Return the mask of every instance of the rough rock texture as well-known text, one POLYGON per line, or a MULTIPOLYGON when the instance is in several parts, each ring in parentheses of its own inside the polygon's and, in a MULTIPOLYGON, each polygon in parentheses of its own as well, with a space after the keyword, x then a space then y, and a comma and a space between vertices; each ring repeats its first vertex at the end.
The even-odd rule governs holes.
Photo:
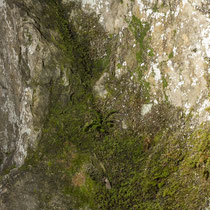
MULTIPOLYGON (((154 55, 148 62, 148 67, 144 73, 145 80, 150 83, 150 93, 153 97, 152 102, 156 104, 163 100, 167 100, 174 105, 182 108, 188 113, 193 110, 193 112, 196 116, 196 120, 200 123, 209 119, 208 113, 205 109, 209 107, 208 92, 208 82, 209 58, 210 54, 209 49, 209 45, 210 41, 209 36, 210 31, 209 22, 209 2, 204 0, 194 1, 146 1, 142 0, 130 1, 126 0, 112 1, 113 0, 102 1, 82 0, 83 9, 88 12, 93 11, 100 15, 100 22, 109 33, 118 33, 119 37, 119 47, 118 51, 122 54, 115 61, 125 67, 125 69, 116 66, 116 78, 125 73, 130 67, 133 72, 131 57, 133 52, 138 45, 135 40, 128 39, 126 36, 128 25, 128 20, 134 15, 144 22, 149 24, 150 46, 154 55), (128 43, 127 52, 123 53, 123 47, 128 43)), ((143 60, 140 65, 146 65, 143 60)))
POLYGON ((64 0, 60 1, 50 0, 0 0, 0 171, 0 210, 45 209, 204 209, 210 208, 209 191, 210 160, 209 155, 209 79, 209 46, 210 40, 209 13, 210 5, 208 0, 166 0, 64 0))
MULTIPOLYGON (((0 59, 0 101, 1 105, 0 112, 0 156, 1 170, 5 167, 20 166, 23 164, 27 154, 28 147, 34 148, 36 144, 40 134, 43 122, 48 111, 50 92, 50 83, 60 77, 60 69, 51 66, 53 62, 53 54, 55 54, 55 47, 45 40, 39 29, 40 26, 33 17, 33 14, 27 14, 27 12, 18 1, 3 1, 1 4, 0 27, 1 39, 0 46, 1 50, 0 59)), ((37 4, 37 10, 40 9, 41 5, 37 4)), ((28 6, 31 4, 29 0, 28 6)))
POLYGON ((34 171, 30 171, 30 170, 26 173, 18 173, 14 169, 10 174, 9 182, 7 182, 4 189, 1 193, 0 208, 2 210, 24 209, 28 210, 49 209, 61 209, 63 210, 74 209, 74 200, 70 197, 66 197, 61 194, 58 190, 55 183, 52 182, 52 180, 46 180, 46 177, 42 173, 38 173, 34 171))

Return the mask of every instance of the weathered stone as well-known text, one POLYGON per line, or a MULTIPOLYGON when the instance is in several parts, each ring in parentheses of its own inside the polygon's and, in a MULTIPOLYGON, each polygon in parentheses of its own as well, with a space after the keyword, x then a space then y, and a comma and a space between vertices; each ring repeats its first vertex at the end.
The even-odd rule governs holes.
MULTIPOLYGON (((208 89, 209 59, 210 54, 209 47, 209 11, 210 5, 207 0, 157 1, 135 0, 63 0, 64 7, 60 6, 60 1, 56 3, 57 10, 51 10, 45 5, 56 1, 28 0, 0 0, 0 171, 2 175, 0 182, 0 210, 43 209, 89 209, 88 205, 81 207, 69 196, 62 194, 66 189, 62 182, 67 178, 67 184, 88 194, 88 190, 93 190, 93 180, 87 175, 89 171, 81 167, 81 159, 77 159, 78 165, 71 170, 71 166, 81 151, 69 152, 75 146, 69 142, 72 134, 82 144, 78 136, 85 142, 89 138, 93 141, 83 144, 86 153, 88 145, 100 142, 107 143, 101 147, 99 153, 101 160, 91 160, 92 150, 85 160, 83 165, 91 165, 98 186, 102 185, 107 192, 116 192, 121 187, 126 191, 119 196, 127 196, 127 185, 135 183, 146 196, 151 197, 147 207, 151 209, 162 208, 156 205, 156 199, 161 201, 163 206, 171 202, 173 209, 185 209, 181 207, 189 204, 190 209, 207 207, 209 198, 204 196, 208 195, 209 159, 207 154, 208 142, 207 126, 209 121, 209 109, 210 105, 208 89), (42 151, 52 150, 55 154, 50 153, 49 157, 41 152, 33 156, 38 167, 28 166, 26 170, 19 169, 24 163, 30 149, 35 150, 42 134, 42 128, 51 108, 59 102, 65 107, 69 102, 73 104, 78 101, 78 105, 71 114, 69 108, 60 110, 60 118, 56 115, 51 127, 45 137, 49 139, 48 144, 41 144, 42 151), (127 166, 117 171, 122 159, 126 162, 132 160, 128 174, 129 180, 117 186, 110 178, 115 173, 122 183, 121 175, 127 166), (133 144, 136 151, 127 151, 126 142, 121 144, 114 139, 125 134, 129 149, 133 144), (132 159, 139 150, 143 151, 145 160, 132 159), (88 76, 94 79, 95 84, 89 84, 83 71, 90 71, 88 76), (84 124, 92 129, 92 136, 85 136, 84 124), (145 183, 133 181, 133 174, 145 179, 145 183), (65 11, 73 2, 79 3, 72 11, 65 11), (92 96, 86 98, 84 104, 80 104, 85 91, 92 96), (100 68, 95 72, 91 70, 96 59, 100 68), (109 65, 101 65, 108 53, 109 65), (56 154, 58 147, 63 144, 63 153, 56 154), (81 91, 75 84, 85 85, 86 89, 81 91), (182 196, 184 186, 190 195, 182 196), (178 195, 176 205, 173 200, 175 191, 178 195), (71 53, 75 53, 78 60, 72 60, 71 53), (68 70, 77 75, 71 79, 68 70), (94 110, 89 106, 94 97, 94 110), (95 111, 95 118, 91 119, 91 111, 95 111), (207 127, 197 130, 202 123, 207 127), (116 111, 117 117, 109 119, 116 111), (112 155, 119 149, 119 156, 112 155), (86 115, 81 115, 85 108, 87 111, 86 115), (138 172, 132 171, 133 164, 138 172), (102 158, 108 154, 108 161, 102 158), (165 185, 175 188, 169 190, 165 185), (112 139, 114 148, 109 144, 112 139), (137 140, 131 137, 135 133, 137 140), (197 193, 193 198, 194 189, 197 193), (156 162, 153 166, 153 156, 156 162), (116 127, 112 131, 113 123, 116 127), (162 168, 167 170, 161 173, 162 168), (109 155, 115 160, 109 159, 109 155), (82 117, 78 120, 77 115, 82 117), (75 129, 82 134, 76 133, 75 129), (76 124, 80 129, 75 128, 76 124)), ((118 195, 113 194, 117 201, 118 195)))
MULTIPOLYGON (((27 154, 28 147, 34 148, 38 140, 45 117, 48 113, 48 109, 50 93, 49 85, 52 84, 52 80, 55 80, 60 77, 60 70, 54 63, 53 58, 56 48, 45 40, 39 29, 39 26, 34 17, 34 19, 27 14, 27 9, 21 6, 18 1, 5 1, 5 3, 1 2, 0 29, 1 42, 0 43, 0 101, 0 137, 1 141, 0 144, 1 170, 6 167, 10 167, 14 165, 19 166, 23 164, 27 154)), ((28 2, 26 6, 30 6, 32 2, 28 2)), ((40 10, 38 6, 36 10, 40 10)), ((64 86, 68 85, 66 82, 64 86)))

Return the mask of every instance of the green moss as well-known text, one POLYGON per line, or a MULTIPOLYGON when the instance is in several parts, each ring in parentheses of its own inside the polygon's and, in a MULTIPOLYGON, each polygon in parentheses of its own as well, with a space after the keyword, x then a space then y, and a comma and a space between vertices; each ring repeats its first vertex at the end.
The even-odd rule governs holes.
MULTIPOLYGON (((69 88, 64 88, 62 78, 52 82, 50 87, 51 95, 51 108, 43 130, 43 134, 36 152, 31 152, 31 156, 26 160, 26 164, 22 168, 22 170, 28 170, 31 166, 36 170, 41 171, 55 183, 59 180, 60 184, 59 190, 63 192, 67 195, 73 196, 76 201, 76 208, 85 207, 89 206, 95 210, 93 201, 95 191, 94 188, 98 185, 92 180, 91 180, 84 169, 85 179, 85 184, 80 186, 74 186, 72 182, 73 177, 86 165, 90 162, 90 149, 94 146, 94 142, 98 133, 96 129, 91 132, 82 132, 86 122, 94 121, 93 113, 95 109, 94 104, 94 98, 92 92, 92 86, 98 78, 101 72, 108 68, 109 62, 110 47, 108 41, 106 52, 107 56, 100 56, 91 45, 92 40, 99 36, 101 37, 100 42, 107 37, 100 26, 94 26, 96 21, 94 16, 86 17, 86 22, 82 21, 84 13, 73 20, 83 22, 78 25, 85 30, 78 31, 76 24, 69 23, 66 11, 58 1, 47 1, 42 4, 46 13, 41 18, 40 22, 43 34, 48 35, 48 41, 54 44, 58 49, 59 54, 56 56, 57 64, 52 64, 52 68, 59 66, 61 70, 61 75, 65 73, 68 77, 71 87, 69 93, 69 88), (64 96, 68 99, 64 103, 62 99, 64 96)), ((108 120, 110 113, 98 122, 101 127, 100 132, 105 131, 112 125, 112 121, 108 120)), ((71 9, 80 9, 72 5, 71 9)))
MULTIPOLYGON (((166 76, 167 75, 163 75, 165 74, 161 71, 162 86, 163 93, 165 98, 166 102, 168 102, 168 97, 166 93, 166 92, 168 85, 168 80, 166 76)), ((162 70, 163 66, 164 64, 165 66, 166 62, 167 61, 163 61, 160 63, 160 67, 162 70)))
POLYGON ((117 66, 118 69, 122 68, 122 64, 120 63, 118 63, 117 66))
POLYGON ((13 165, 11 166, 5 170, 4 171, 1 175, 2 177, 8 174, 9 174, 12 169, 16 168, 16 165, 13 165))
POLYGON ((193 145, 193 147, 189 152, 186 159, 186 164, 189 165, 187 166, 192 168, 201 169, 199 170, 202 174, 204 178, 205 177, 207 179, 209 178, 210 170, 210 157, 209 159, 210 151, 210 135, 207 129, 206 131, 204 126, 201 129, 197 130, 194 132, 193 133, 188 141, 189 146, 190 145, 193 145))
POLYGON ((207 107, 205 110, 208 112, 210 112, 210 107, 207 107))
POLYGON ((166 101, 168 101, 168 97, 166 93, 166 90, 168 86, 167 78, 166 80, 165 75, 164 77, 162 73, 162 83, 163 91, 165 98, 166 101))
POLYGON ((169 187, 164 189, 163 192, 162 196, 165 197, 170 196, 170 197, 174 195, 177 191, 179 188, 180 187, 178 183, 175 183, 171 185, 169 189, 169 187))
POLYGON ((168 87, 168 83, 166 78, 164 77, 162 77, 163 86, 163 90, 164 89, 168 87))
POLYGON ((154 11, 152 12, 157 12, 158 10, 158 5, 159 4, 155 3, 152 9, 154 11))
MULTIPOLYGON (((76 202, 75 209, 88 207, 95 209, 195 209, 205 206, 205 199, 210 189, 208 181, 209 171, 209 136, 206 125, 193 132, 181 128, 178 117, 180 113, 164 104, 159 105, 159 110, 154 108, 152 116, 142 120, 137 131, 129 130, 123 131, 116 127, 112 128, 118 119, 113 112, 105 111, 98 107, 92 91, 92 85, 102 72, 109 67, 109 56, 105 58, 93 56, 90 46, 90 40, 95 38, 93 34, 89 35, 89 29, 84 33, 72 26, 71 34, 68 29, 70 25, 66 22, 62 7, 52 0, 52 11, 48 13, 54 18, 53 27, 60 34, 59 38, 55 37, 51 40, 61 50, 62 54, 58 59, 61 69, 67 69, 72 90, 66 94, 70 96, 66 103, 62 103, 61 97, 62 81, 58 80, 51 85, 51 107, 37 151, 28 158, 26 165, 30 165, 36 170, 42 171, 54 184, 58 184, 60 190, 66 195, 73 197, 76 202), (79 173, 83 174, 85 181, 78 184, 74 180, 79 173), (106 188, 104 178, 108 179, 111 184, 111 190, 106 188), (174 124, 173 128, 167 126, 174 124), (62 21, 62 25, 56 25, 62 21), (56 11, 57 15, 52 16, 56 11)), ((153 54, 148 54, 149 47, 147 34, 149 30, 149 23, 142 23, 138 18, 133 17, 129 28, 133 33, 139 46, 139 50, 136 56, 138 67, 139 78, 145 98, 149 91, 149 85, 143 78, 147 69, 148 57, 153 54), (144 61, 145 67, 140 66, 144 61)), ((167 82, 163 80, 163 88, 167 88, 167 82)), ((107 55, 111 48, 107 45, 107 55)), ((91 24, 81 26, 89 28, 91 24)), ((184 118, 185 123, 189 122, 184 118)), ((99 34, 94 32, 95 36, 99 34)), ((50 199, 46 198, 46 202, 50 199)))
POLYGON ((153 50, 149 45, 149 37, 148 32, 150 28, 150 27, 149 23, 145 22, 143 22, 137 18, 138 17, 133 16, 131 21, 129 25, 129 27, 135 38, 139 49, 137 53, 136 52, 136 57, 138 65, 136 71, 138 75, 138 79, 140 83, 140 85, 146 101, 149 101, 150 99, 150 84, 144 78, 146 71, 147 73, 148 67, 148 58, 154 56, 153 50))
MULTIPOLYGON (((104 162, 107 170, 107 174, 112 184, 112 190, 108 191, 103 188, 99 189, 97 200, 100 204, 102 209, 111 209, 109 208, 120 209, 134 208, 141 209, 187 209, 188 204, 193 209, 197 208, 201 202, 193 202, 193 199, 198 200, 207 195, 206 189, 209 187, 205 186, 203 189, 201 195, 197 192, 202 189, 200 186, 195 187, 194 183, 189 175, 193 173, 192 169, 190 169, 191 165, 187 166, 184 164, 188 162, 188 155, 186 155, 186 142, 180 142, 177 136, 175 135, 168 138, 166 134, 160 133, 156 135, 155 134, 153 146, 145 153, 143 143, 144 137, 140 138, 136 136, 136 137, 127 136, 127 138, 121 136, 112 138, 106 137, 104 141, 100 143, 100 149, 97 148, 98 155, 100 158, 100 151, 103 151, 101 158, 104 162), (185 201, 184 194, 189 194, 188 200, 185 201), (185 165, 185 170, 182 166, 185 165)), ((207 151, 208 147, 207 144, 203 144, 196 138, 200 146, 196 146, 193 148, 197 151, 207 151)), ((205 142, 209 142, 207 134, 203 134, 202 138, 205 142)), ((204 181, 205 185, 208 183, 200 178, 200 185, 204 181)), ((202 164, 207 164, 209 160, 203 160, 202 164)), ((189 149, 190 154, 195 153, 191 149, 189 149)), ((199 168, 203 166, 195 166, 199 168)), ((202 127, 202 132, 204 131, 202 127)))
POLYGON ((138 63, 142 64, 141 63, 145 62, 146 57, 148 48, 148 43, 146 39, 148 31, 149 31, 150 27, 148 23, 146 22, 141 22, 136 16, 132 16, 132 19, 130 23, 129 27, 135 38, 137 43, 139 46, 139 50, 136 55, 136 58, 138 62, 138 63))
POLYGON ((173 51, 169 54, 168 58, 171 59, 174 57, 173 51))

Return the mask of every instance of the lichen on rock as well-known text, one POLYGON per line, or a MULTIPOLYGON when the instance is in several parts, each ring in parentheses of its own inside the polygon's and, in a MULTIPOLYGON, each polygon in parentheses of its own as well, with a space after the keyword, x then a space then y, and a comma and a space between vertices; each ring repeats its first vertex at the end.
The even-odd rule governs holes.
POLYGON ((0 204, 3 209, 126 209, 207 209, 209 205, 209 163, 209 107, 208 88, 209 30, 208 1, 184 1, 97 0, 66 1, 46 0, 8 0, 0 2, 0 151, 1 170, 0 183, 0 204))

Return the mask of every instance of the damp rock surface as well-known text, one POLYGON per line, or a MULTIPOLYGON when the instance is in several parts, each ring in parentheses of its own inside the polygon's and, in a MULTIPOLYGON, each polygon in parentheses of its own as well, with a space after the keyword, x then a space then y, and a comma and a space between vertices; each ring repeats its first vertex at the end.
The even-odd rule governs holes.
POLYGON ((209 153, 209 74, 210 40, 209 13, 210 5, 208 0, 157 1, 135 0, 65 0, 61 1, 49 0, 0 0, 0 210, 45 209, 154 209, 209 209, 209 168, 210 164, 209 153))

